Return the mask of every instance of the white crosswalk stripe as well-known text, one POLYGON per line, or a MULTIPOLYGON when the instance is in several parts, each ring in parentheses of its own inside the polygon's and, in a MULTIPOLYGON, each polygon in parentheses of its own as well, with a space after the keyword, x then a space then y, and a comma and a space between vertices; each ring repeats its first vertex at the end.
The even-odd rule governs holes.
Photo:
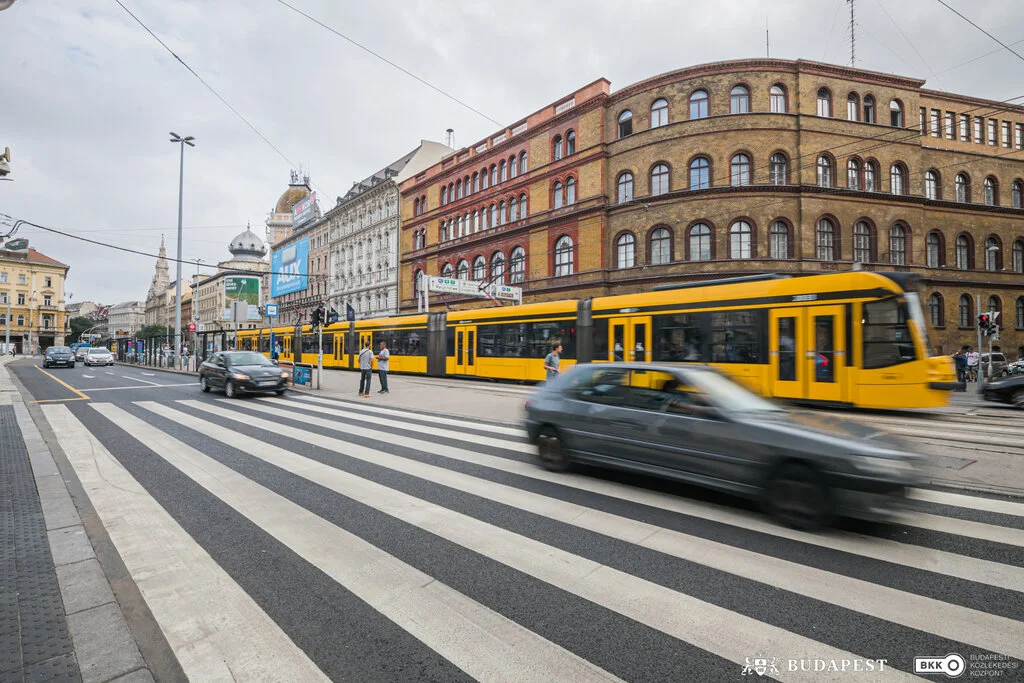
MULTIPOLYGON (((574 534, 588 534, 647 558, 659 556, 719 575, 723 585, 744 581, 771 604, 819 604, 846 614, 872 618, 880 636, 896 645, 907 638, 964 653, 981 650, 1024 661, 1023 566, 1008 559, 1024 545, 1024 530, 1009 521, 1024 515, 1024 503, 929 490, 912 491, 917 509, 900 520, 911 533, 905 541, 840 530, 812 534, 785 528, 755 512, 579 474, 552 473, 535 466, 520 428, 467 422, 447 417, 313 397, 295 399, 147 401, 46 406, 44 412, 163 632, 191 679, 325 680, 323 652, 303 650, 254 598, 153 497, 149 472, 129 471, 118 461, 128 435, 148 454, 318 570, 455 667, 476 680, 614 680, 638 677, 581 654, 574 643, 543 634, 479 596, 409 563, 350 527, 347 517, 329 519, 309 508, 293 484, 267 487, 287 475, 339 500, 349 500, 428 539, 438 539, 615 616, 735 665, 734 673, 758 653, 780 654, 790 661, 874 659, 885 654, 860 650, 862 632, 777 623, 767 613, 726 606, 679 585, 662 585, 642 562, 628 570, 562 542, 574 534), (546 520, 534 535, 505 520, 546 520), (123 436, 88 431, 99 419, 123 436), (1009 600, 987 612, 981 595, 1009 600), (762 539, 789 544, 776 553, 762 539), (663 526, 667 514, 679 520, 678 526, 663 526), (490 509, 485 519, 464 510, 490 509)), ((772 677, 782 681, 852 680, 847 673, 787 667, 772 677)), ((870 680, 912 679, 912 658, 905 653, 870 680)))

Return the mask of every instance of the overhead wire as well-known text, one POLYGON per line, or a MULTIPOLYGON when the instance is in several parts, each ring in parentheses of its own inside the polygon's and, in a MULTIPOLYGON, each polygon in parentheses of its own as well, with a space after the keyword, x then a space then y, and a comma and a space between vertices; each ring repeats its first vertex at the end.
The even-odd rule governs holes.
POLYGON ((941 4, 965 21, 983 33, 991 39, 1016 56, 1024 62, 1024 56, 1019 53, 993 35, 960 12, 945 2, 945 0, 936 0, 941 4))

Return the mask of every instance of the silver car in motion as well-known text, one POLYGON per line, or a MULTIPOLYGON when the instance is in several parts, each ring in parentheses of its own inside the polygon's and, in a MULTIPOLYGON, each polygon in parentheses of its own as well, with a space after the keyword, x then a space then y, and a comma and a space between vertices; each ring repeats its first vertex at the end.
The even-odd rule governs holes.
POLYGON ((758 500, 768 512, 788 526, 805 529, 819 528, 842 516, 883 520, 902 510, 907 487, 920 485, 919 466, 923 459, 883 433, 865 425, 832 416, 802 411, 789 411, 754 394, 716 370, 703 366, 665 366, 630 363, 581 364, 537 391, 526 403, 526 425, 530 442, 537 445, 540 465, 561 472, 576 462, 631 471, 689 482, 758 500))

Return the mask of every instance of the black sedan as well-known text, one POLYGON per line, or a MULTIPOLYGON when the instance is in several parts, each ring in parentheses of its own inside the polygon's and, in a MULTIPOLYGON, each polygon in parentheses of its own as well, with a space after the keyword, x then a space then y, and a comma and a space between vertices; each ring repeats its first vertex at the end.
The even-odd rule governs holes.
POLYGON ((60 366, 75 368, 75 356, 73 352, 69 347, 61 346, 47 347, 44 357, 43 364, 45 368, 60 366))
POLYGON ((985 400, 1010 404, 1018 408, 1024 409, 1024 376, 1014 376, 998 380, 986 385, 984 389, 984 396, 985 400))
POLYGON ((540 465, 559 472, 578 462, 679 480, 757 500, 786 525, 806 529, 824 526, 840 516, 887 519, 904 507, 906 488, 921 484, 918 472, 922 457, 904 449, 900 443, 870 427, 835 417, 806 412, 790 412, 756 395, 715 370, 701 366, 678 367, 623 363, 582 364, 538 391, 526 404, 526 426, 530 441, 537 445, 540 465))
POLYGON ((202 391, 208 392, 212 389, 223 389, 227 398, 233 398, 243 393, 263 393, 274 392, 280 395, 285 393, 290 375, 261 354, 250 351, 217 352, 199 366, 199 380, 202 391))

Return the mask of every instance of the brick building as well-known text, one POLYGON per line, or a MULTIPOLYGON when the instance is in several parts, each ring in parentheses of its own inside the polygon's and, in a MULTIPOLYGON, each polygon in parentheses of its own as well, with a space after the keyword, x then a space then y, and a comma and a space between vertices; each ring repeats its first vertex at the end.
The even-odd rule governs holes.
MULTIPOLYGON (((1024 107, 924 89, 922 80, 800 60, 750 59, 702 65, 660 75, 610 94, 608 81, 600 81, 526 118, 527 130, 513 137, 514 127, 460 152, 403 184, 403 309, 414 310, 413 284, 417 269, 435 276, 451 265, 453 274, 481 280, 473 263, 521 244, 527 250, 523 301, 641 291, 663 282, 768 272, 815 273, 855 269, 911 271, 924 278, 923 304, 932 323, 932 351, 943 354, 975 340, 976 296, 982 296, 982 308, 1002 311, 1003 331, 1000 346, 1013 357, 1024 343, 1024 107), (529 172, 513 184, 528 191, 529 218, 476 231, 476 209, 514 195, 506 183, 460 198, 458 182, 497 159, 511 157, 515 143, 529 151, 529 172), (474 230, 458 229, 469 212, 474 230), (565 137, 572 128, 575 148, 567 150, 565 137), (571 204, 565 186, 571 177, 575 186, 571 204)), ((449 298, 449 305, 473 304, 449 298)))

